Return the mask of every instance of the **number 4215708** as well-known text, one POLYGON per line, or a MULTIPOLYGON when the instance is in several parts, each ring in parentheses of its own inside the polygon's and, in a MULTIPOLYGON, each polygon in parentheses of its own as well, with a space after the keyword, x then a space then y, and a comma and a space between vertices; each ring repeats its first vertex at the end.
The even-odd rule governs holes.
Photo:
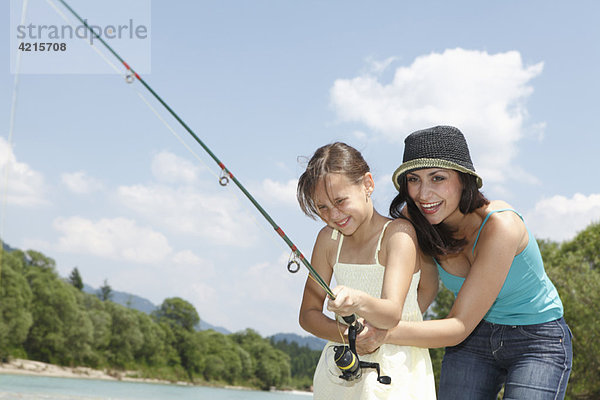
POLYGON ((20 51, 29 52, 33 51, 38 52, 42 52, 46 51, 48 52, 52 51, 56 52, 61 51, 66 51, 67 47, 66 43, 48 42, 39 42, 41 43, 35 42, 31 43, 27 42, 21 42, 18 48, 20 51))

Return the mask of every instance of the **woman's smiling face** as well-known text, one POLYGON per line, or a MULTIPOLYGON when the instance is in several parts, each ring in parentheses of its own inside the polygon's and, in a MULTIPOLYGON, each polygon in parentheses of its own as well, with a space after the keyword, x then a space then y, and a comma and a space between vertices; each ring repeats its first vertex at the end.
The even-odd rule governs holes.
POLYGON ((462 184, 460 180, 458 172, 450 169, 436 168, 429 168, 411 171, 406 174, 408 194, 415 203, 421 212, 432 225, 436 225, 442 222, 459 210, 459 204, 462 193, 462 184))

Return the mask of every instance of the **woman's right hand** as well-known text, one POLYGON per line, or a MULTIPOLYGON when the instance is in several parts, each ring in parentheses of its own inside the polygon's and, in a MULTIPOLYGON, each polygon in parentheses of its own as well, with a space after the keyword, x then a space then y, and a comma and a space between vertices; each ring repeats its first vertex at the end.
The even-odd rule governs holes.
POLYGON ((385 343, 385 339, 387 335, 388 330, 384 329, 380 329, 375 327, 364 321, 363 324, 364 325, 363 329, 357 337, 356 342, 356 348, 359 355, 369 354, 377 350, 381 345, 385 343))

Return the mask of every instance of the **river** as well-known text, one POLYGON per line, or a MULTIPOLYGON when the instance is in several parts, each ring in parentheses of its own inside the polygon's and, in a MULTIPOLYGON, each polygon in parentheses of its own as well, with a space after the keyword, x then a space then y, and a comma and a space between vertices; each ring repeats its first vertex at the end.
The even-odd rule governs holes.
POLYGON ((217 400, 306 400, 312 399, 312 394, 305 393, 270 392, 191 386, 99 380, 72 378, 61 378, 27 375, 0 374, 0 400, 160 400, 200 400, 204 399, 217 400))

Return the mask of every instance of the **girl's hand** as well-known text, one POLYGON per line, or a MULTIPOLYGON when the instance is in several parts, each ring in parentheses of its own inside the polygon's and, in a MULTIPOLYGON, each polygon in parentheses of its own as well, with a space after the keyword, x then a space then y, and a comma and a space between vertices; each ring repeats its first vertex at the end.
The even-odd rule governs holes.
POLYGON ((332 291, 337 299, 333 300, 329 299, 327 303, 327 309, 341 316, 348 316, 356 313, 360 306, 360 300, 362 292, 345 286, 337 286, 332 291))
POLYGON ((357 336, 356 343, 356 348, 359 355, 369 354, 377 350, 385 341, 388 330, 376 328, 368 323, 369 322, 364 321, 363 323, 364 327, 360 334, 357 336))

